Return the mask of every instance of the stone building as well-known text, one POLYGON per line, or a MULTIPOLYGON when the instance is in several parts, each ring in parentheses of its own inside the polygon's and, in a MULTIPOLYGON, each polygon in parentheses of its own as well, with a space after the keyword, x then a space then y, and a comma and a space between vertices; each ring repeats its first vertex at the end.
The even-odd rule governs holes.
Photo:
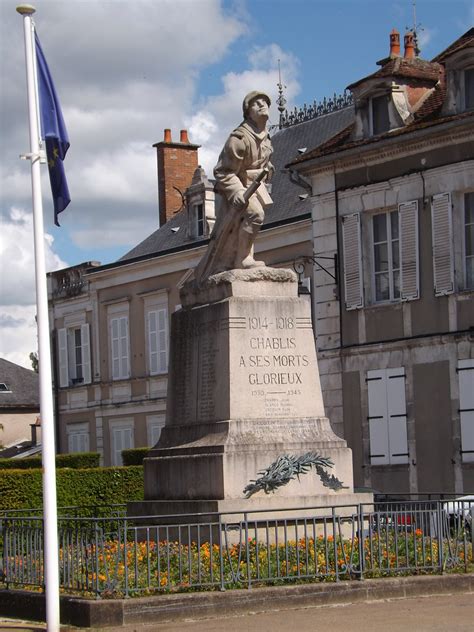
POLYGON ((474 484, 474 34, 471 29, 430 62, 415 57, 412 33, 406 34, 404 54, 400 53, 399 35, 395 31, 390 34, 390 55, 378 63, 381 69, 349 86, 354 100, 354 118, 341 133, 292 162, 290 166, 311 181, 314 254, 337 255, 339 263, 335 281, 315 268, 316 327, 320 368, 324 377, 326 412, 331 419, 343 419, 344 436, 353 450, 355 484, 384 492, 472 492, 474 484))

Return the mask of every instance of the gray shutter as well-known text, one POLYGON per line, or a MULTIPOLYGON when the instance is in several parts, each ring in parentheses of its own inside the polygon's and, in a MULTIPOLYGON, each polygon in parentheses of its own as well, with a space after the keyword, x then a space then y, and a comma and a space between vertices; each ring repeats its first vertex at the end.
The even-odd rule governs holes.
POLYGON ((370 446, 370 461, 372 465, 384 465, 389 463, 389 445, 386 388, 386 379, 385 370, 375 370, 367 372, 368 397, 368 414, 370 446))
POLYGON ((59 371, 59 387, 65 387, 69 386, 68 358, 67 339, 67 330, 64 328, 62 328, 57 331, 58 337, 58 349, 59 371))
POLYGON ((87 384, 91 383, 91 369, 90 346, 90 335, 89 324, 82 324, 81 327, 81 350, 82 356, 83 378, 83 382, 87 384))
POLYGON ((388 428, 390 463, 395 464, 407 463, 409 459, 408 449, 407 430, 406 400, 405 395, 405 375, 403 367, 394 369, 387 369, 386 372, 388 428))
POLYGON ((461 433, 461 453, 463 462, 474 462, 474 359, 458 360, 459 395, 460 399, 459 406, 461 433))
POLYGON ((351 310, 363 307, 363 281, 362 268, 361 245, 360 212, 341 217, 342 227, 344 279, 345 306, 347 310, 351 310))
POLYGON ((399 225, 400 247, 400 295, 402 300, 413 300, 419 298, 419 275, 418 252, 418 200, 399 204, 399 225))
POLYGON ((452 216, 451 197, 449 193, 445 193, 433 196, 431 207, 432 231, 433 268, 434 278, 434 288, 436 296, 445 295, 454 291, 454 272, 453 249, 452 216))

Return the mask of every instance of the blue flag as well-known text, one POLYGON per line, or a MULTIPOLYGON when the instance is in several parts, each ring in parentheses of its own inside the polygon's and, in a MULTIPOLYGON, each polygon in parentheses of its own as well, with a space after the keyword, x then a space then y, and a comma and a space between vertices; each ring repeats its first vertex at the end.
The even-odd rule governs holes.
POLYGON ((69 141, 58 98, 38 37, 35 31, 39 103, 42 137, 45 141, 48 166, 54 206, 54 222, 59 227, 58 216, 68 205, 70 201, 70 196, 64 170, 63 162, 69 147, 69 141))

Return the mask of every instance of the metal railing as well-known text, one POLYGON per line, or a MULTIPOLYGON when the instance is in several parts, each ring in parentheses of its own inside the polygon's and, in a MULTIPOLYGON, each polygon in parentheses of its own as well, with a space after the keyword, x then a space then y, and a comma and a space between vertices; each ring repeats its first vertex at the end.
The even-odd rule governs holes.
MULTIPOLYGON (((321 507, 236 514, 194 514, 190 516, 166 516, 134 517, 117 514, 106 517, 78 517, 75 511, 59 516, 59 545, 60 585, 64 592, 105 597, 130 596, 182 590, 219 589, 320 580, 333 581, 425 572, 468 571, 474 568, 472 531, 474 501, 410 501, 385 502, 381 504, 321 507)), ((0 516, 0 584, 10 588, 44 588, 43 519, 36 515, 16 515, 11 513, 0 516)))

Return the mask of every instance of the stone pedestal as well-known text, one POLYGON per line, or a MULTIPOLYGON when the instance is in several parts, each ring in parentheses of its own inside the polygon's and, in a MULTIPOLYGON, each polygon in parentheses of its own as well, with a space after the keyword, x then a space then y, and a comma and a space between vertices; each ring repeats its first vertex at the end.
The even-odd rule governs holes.
POLYGON ((166 423, 159 441, 145 460, 145 503, 131 503, 129 512, 136 515, 179 514, 199 512, 229 512, 274 511, 280 508, 299 508, 298 515, 308 507, 354 504, 370 501, 367 495, 354 495, 351 451, 344 440, 334 434, 324 411, 309 304, 306 299, 298 297, 296 275, 290 271, 263 268, 252 271, 234 270, 211 277, 203 289, 189 284, 182 294, 182 309, 172 315, 170 363, 166 423), (269 494, 261 490, 246 499, 243 489, 280 457, 286 455, 301 456, 309 452, 331 459, 335 467, 326 470, 343 484, 343 488, 335 489, 325 485, 314 468, 269 494))

